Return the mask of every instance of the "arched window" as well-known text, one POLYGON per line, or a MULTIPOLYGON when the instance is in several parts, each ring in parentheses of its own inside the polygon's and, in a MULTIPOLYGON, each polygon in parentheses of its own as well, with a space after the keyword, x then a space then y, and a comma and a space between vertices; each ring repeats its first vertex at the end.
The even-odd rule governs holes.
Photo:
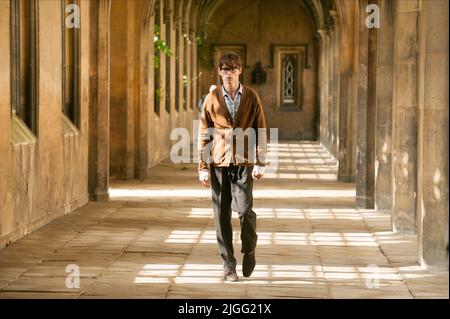
POLYGON ((37 11, 37 1, 33 0, 10 0, 11 30, 11 80, 12 110, 28 127, 31 131, 37 135, 38 124, 37 126, 38 84, 37 59, 37 45, 38 43, 36 25, 37 11))
POLYGON ((307 56, 307 45, 301 44, 288 44, 284 45, 272 44, 271 47, 272 54, 271 55, 272 64, 275 68, 275 77, 277 101, 278 110, 280 111, 297 112, 302 110, 303 106, 303 100, 304 96, 303 91, 303 79, 304 69, 309 67, 307 56))
POLYGON ((297 76, 298 72, 297 67, 298 63, 297 62, 297 56, 293 54, 285 54, 282 58, 282 105, 296 105, 297 101, 297 76))
POLYGON ((78 127, 80 127, 79 119, 80 115, 80 40, 79 31, 80 25, 79 0, 61 0, 62 9, 62 71, 62 112, 78 127))

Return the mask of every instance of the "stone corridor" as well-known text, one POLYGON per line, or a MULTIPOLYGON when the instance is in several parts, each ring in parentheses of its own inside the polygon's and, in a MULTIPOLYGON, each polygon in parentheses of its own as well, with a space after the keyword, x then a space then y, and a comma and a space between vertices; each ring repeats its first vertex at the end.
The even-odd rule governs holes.
POLYGON ((36 231, 18 240, 0 251, 0 298, 448 298, 449 270, 437 268, 423 269, 418 265, 416 235, 400 235, 391 232, 390 212, 354 208, 355 184, 337 182, 337 161, 319 143, 286 141, 279 144, 279 164, 277 170, 266 174, 264 179, 256 183, 254 209, 258 216, 257 266, 251 278, 242 278, 238 218, 234 215, 235 245, 240 280, 236 283, 223 283, 222 268, 216 242, 209 189, 203 188, 198 184, 195 164, 174 164, 166 160, 155 167, 146 181, 111 181, 109 202, 91 202, 73 212, 58 218, 36 231), (67 288, 67 265, 78 265, 80 274, 79 288, 67 288))

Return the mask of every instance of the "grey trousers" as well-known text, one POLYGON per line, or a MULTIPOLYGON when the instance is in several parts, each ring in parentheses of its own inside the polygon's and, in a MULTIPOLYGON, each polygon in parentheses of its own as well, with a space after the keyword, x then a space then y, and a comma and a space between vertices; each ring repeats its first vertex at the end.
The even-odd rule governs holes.
POLYGON ((231 220, 232 210, 238 212, 241 229, 242 253, 246 253, 254 251, 257 242, 256 225, 256 213, 252 210, 253 204, 253 180, 251 175, 253 167, 236 166, 224 167, 216 167, 211 165, 210 169, 212 196, 217 239, 221 256, 224 262, 224 267, 235 269, 236 265, 236 260, 234 256, 233 243, 233 232, 231 220))

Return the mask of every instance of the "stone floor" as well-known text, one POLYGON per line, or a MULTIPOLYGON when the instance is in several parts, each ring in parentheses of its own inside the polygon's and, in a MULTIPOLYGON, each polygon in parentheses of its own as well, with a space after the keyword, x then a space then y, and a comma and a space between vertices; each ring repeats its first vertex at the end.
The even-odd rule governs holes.
MULTIPOLYGON (((200 186, 197 180, 195 165, 164 162, 154 168, 152 175, 147 181, 111 181, 111 200, 105 203, 91 202, 81 208, 54 221, 0 251, 0 298, 347 298, 449 298, 449 269, 423 270, 417 263, 416 236, 401 236, 391 233, 389 212, 354 209, 355 185, 336 182, 337 162, 318 143, 279 143, 277 170, 273 161, 264 179, 255 183, 254 208, 258 216, 258 230, 257 265, 252 276, 233 283, 224 283, 215 235, 209 190, 200 186), (72 278, 79 270, 79 282, 72 278)), ((235 244, 239 266, 237 274, 241 275, 241 261, 238 218, 234 214, 235 244)))

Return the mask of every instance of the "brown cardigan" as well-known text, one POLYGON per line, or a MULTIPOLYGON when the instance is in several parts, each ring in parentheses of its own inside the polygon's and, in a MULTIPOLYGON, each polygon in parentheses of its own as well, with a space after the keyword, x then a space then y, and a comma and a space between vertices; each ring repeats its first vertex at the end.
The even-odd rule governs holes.
POLYGON ((263 108, 258 94, 251 88, 244 86, 239 107, 234 121, 232 119, 223 96, 221 85, 212 92, 207 95, 202 108, 201 121, 198 146, 199 152, 199 170, 207 169, 209 163, 215 166, 228 167, 232 161, 235 165, 248 166, 256 165, 265 166, 266 162, 267 144, 267 139, 265 119, 263 108), (248 154, 249 141, 245 130, 249 128, 253 128, 255 133, 255 143, 251 143, 250 150, 254 152, 254 156, 248 154), (241 128, 244 134, 239 134, 236 128, 241 128), (232 137, 233 143, 230 142, 232 137), (240 145, 239 149, 236 148, 240 145))

